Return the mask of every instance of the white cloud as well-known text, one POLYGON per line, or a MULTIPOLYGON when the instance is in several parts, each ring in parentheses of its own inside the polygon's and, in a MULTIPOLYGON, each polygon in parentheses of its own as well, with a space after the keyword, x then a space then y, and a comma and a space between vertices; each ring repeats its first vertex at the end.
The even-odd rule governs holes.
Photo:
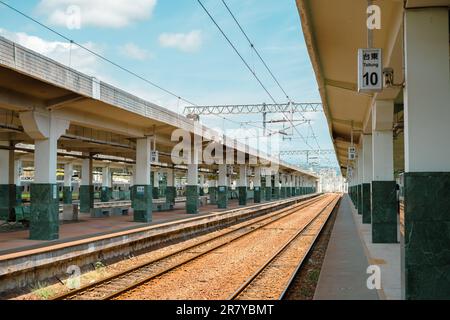
POLYGON ((188 33, 164 33, 159 36, 159 44, 163 47, 175 48, 184 52, 194 52, 198 50, 201 46, 203 41, 202 38, 202 32, 198 30, 195 30, 188 33))
POLYGON ((128 43, 120 47, 120 53, 125 56, 131 59, 136 60, 142 61, 146 60, 151 57, 151 54, 146 50, 140 47, 133 43, 128 43))
MULTIPOLYGON (((97 76, 99 68, 99 63, 98 58, 85 50, 73 44, 66 42, 52 41, 48 41, 36 36, 31 35, 21 32, 11 32, 0 28, 0 35, 27 48, 32 50, 84 73, 97 76)), ((82 45, 90 49, 100 53, 100 48, 91 42, 89 42, 82 45)))
POLYGON ((82 27, 89 26, 112 28, 121 28, 126 26, 133 22, 150 18, 158 0, 136 0, 132 1, 116 0, 41 0, 37 8, 39 13, 47 16, 49 22, 54 25, 63 26, 73 29, 78 29, 82 27))

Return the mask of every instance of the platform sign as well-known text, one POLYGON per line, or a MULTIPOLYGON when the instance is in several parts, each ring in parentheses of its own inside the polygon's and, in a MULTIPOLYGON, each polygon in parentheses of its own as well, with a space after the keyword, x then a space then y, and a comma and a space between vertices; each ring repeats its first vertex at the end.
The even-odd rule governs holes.
POLYGON ((136 189, 137 193, 141 195, 145 193, 145 187, 141 186, 138 186, 136 189))
POLYGON ((348 148, 348 159, 351 160, 355 160, 356 158, 356 148, 353 146, 352 146, 348 148))
POLYGON ((358 49, 358 92, 377 92, 383 90, 383 76, 382 53, 382 49, 358 49))
POLYGON ((151 154, 151 162, 154 163, 159 163, 159 152, 157 151, 152 151, 151 154))

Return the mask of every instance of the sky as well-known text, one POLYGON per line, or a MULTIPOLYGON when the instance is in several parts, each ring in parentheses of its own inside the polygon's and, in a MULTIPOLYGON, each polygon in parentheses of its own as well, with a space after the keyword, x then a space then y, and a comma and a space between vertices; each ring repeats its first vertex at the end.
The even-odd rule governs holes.
MULTIPOLYGON (((181 97, 198 105, 208 105, 270 103, 271 100, 226 41, 196 0, 137 0, 133 1, 117 0, 1 0, 75 41, 142 76, 181 97)), ((227 4, 281 84, 292 100, 296 102, 321 102, 316 81, 304 40, 295 0, 226 0, 227 4)), ((85 73, 173 111, 181 113, 187 104, 163 92, 107 63, 13 11, 0 3, 0 35, 85 73)), ((201 0, 278 103, 286 103, 286 97, 270 76, 240 31, 221 0, 201 0)), ((224 130, 228 134, 242 136, 237 129, 244 128, 239 122, 262 121, 262 115, 244 116, 201 117, 202 124, 224 130)), ((308 125, 300 125, 292 140, 283 141, 276 137, 279 150, 304 150, 318 147, 308 125), (307 141, 301 138, 299 132, 307 141)), ((325 116, 321 113, 309 113, 304 115, 311 123, 321 149, 333 149, 325 116)), ((251 136, 247 141, 254 147, 256 136, 262 135, 260 124, 253 124, 251 136)), ((320 164, 336 166, 335 156, 329 156, 320 164)), ((304 162, 304 158, 291 157, 283 159, 298 165, 304 162)), ((282 125, 270 125, 272 131, 280 130, 282 125)), ((273 115, 271 119, 283 119, 282 115, 273 115)))

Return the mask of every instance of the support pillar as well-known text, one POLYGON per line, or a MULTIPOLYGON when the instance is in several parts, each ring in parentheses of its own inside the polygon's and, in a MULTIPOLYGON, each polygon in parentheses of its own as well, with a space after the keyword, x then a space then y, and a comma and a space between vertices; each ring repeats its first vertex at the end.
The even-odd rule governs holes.
POLYGON ((272 176, 270 170, 267 169, 266 173, 265 186, 265 200, 267 201, 271 201, 272 199, 272 176))
POLYGON ((225 164, 220 164, 219 166, 218 195, 218 208, 221 209, 226 209, 228 206, 228 184, 227 169, 227 165, 225 164))
POLYGON ((397 210, 396 183, 394 179, 393 146, 393 129, 394 101, 389 101, 376 101, 372 110, 372 128, 373 132, 372 136, 373 158, 373 179, 371 188, 372 196, 372 243, 397 243, 397 210))
POLYGON ((279 173, 275 173, 274 176, 274 186, 273 195, 273 199, 278 200, 280 199, 280 175, 279 173))
POLYGON ((449 126, 450 112, 449 103, 450 99, 449 68, 449 14, 448 7, 435 8, 405 9, 405 64, 406 86, 404 91, 405 111, 405 160, 404 193, 405 207, 404 218, 405 228, 402 243, 403 277, 404 299, 450 299, 450 283, 449 270, 450 252, 449 248, 450 238, 450 203, 449 199, 450 181, 450 151, 449 126))
POLYGON ((68 163, 64 165, 64 177, 63 198, 63 204, 70 205, 72 204, 72 183, 73 169, 73 165, 70 163, 68 163))
MULTIPOLYGON (((6 221, 13 217, 12 215, 16 202, 16 187, 14 183, 14 150, 0 150, 0 221, 2 220, 6 221)), ((12 147, 9 141, 0 142, 0 145, 6 147, 12 147)))
POLYGON ((102 181, 101 198, 101 202, 109 202, 111 199, 110 194, 111 196, 111 172, 109 167, 103 167, 102 170, 102 181))
POLYGON ((358 197, 358 205, 357 209, 359 215, 362 215, 363 211, 363 159, 362 148, 359 148, 358 151, 358 191, 357 189, 358 197))
POLYGON ((90 213, 94 207, 94 193, 93 178, 92 174, 93 170, 93 163, 92 159, 89 154, 85 154, 85 158, 83 159, 82 170, 81 175, 82 173, 82 179, 80 188, 79 192, 80 204, 80 213, 90 213))
POLYGON ((54 117, 52 113, 41 113, 32 111, 19 114, 25 131, 35 142, 34 164, 35 170, 34 182, 31 186, 31 201, 30 240, 55 240, 59 238, 59 197, 56 178, 57 164, 57 146, 58 140, 69 128, 71 122, 54 117))
POLYGON ((280 174, 280 185, 281 183, 280 192, 280 198, 282 199, 286 198, 286 175, 284 174, 280 174))
POLYGON ((169 205, 170 209, 173 209, 175 205, 176 193, 175 180, 174 173, 174 169, 168 169, 167 172, 167 178, 166 197, 166 203, 169 205))
POLYGON ((205 188, 205 178, 204 174, 200 174, 199 177, 199 194, 200 196, 204 196, 205 194, 204 190, 205 188))
POLYGON ((196 162, 188 165, 188 176, 186 190, 187 201, 186 204, 187 214, 197 214, 199 211, 199 190, 198 179, 199 181, 198 172, 198 162, 194 161, 196 162))
POLYGON ((135 184, 133 187, 133 198, 132 205, 134 213, 134 221, 137 222, 148 223, 152 221, 152 198, 151 171, 151 137, 145 137, 147 138, 137 139, 136 150, 136 177, 135 184))
POLYGON ((152 174, 153 178, 153 182, 152 195, 153 199, 159 199, 159 195, 160 191, 159 186, 160 188, 160 176, 159 171, 153 171, 152 174))
POLYGON ((261 167, 255 167, 255 177, 253 182, 254 190, 254 203, 261 203, 262 199, 262 193, 261 184, 262 186, 261 179, 261 167))
POLYGON ((371 224, 371 185, 373 178, 372 152, 372 135, 364 134, 362 138, 363 142, 363 174, 362 197, 362 220, 363 224, 371 224))
POLYGON ((247 205, 247 187, 248 182, 247 173, 247 166, 245 165, 240 165, 239 176, 239 185, 238 189, 239 195, 239 206, 243 206, 247 205))
POLYGON ((209 203, 209 204, 216 205, 217 205, 218 199, 218 192, 217 181, 215 180, 210 180, 209 179, 208 184, 209 203))
POLYGON ((14 176, 15 174, 14 179, 16 187, 16 206, 18 206, 22 205, 22 196, 23 188, 21 184, 22 166, 22 160, 15 160, 14 165, 15 167, 14 176))

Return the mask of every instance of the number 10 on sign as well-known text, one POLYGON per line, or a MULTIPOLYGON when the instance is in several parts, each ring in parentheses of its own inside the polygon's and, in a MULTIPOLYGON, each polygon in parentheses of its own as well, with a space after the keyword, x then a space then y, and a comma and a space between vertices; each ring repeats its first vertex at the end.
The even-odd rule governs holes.
POLYGON ((382 55, 382 49, 358 49, 358 92, 375 92, 383 90, 382 55))

